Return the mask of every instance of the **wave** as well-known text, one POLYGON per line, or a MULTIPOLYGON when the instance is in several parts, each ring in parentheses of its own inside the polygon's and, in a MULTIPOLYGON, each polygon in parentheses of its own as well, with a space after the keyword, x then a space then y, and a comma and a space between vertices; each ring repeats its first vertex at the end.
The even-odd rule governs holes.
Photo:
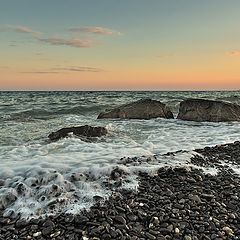
POLYGON ((104 106, 74 106, 76 107, 68 108, 48 109, 47 110, 43 109, 31 109, 18 112, 17 113, 7 114, 0 117, 0 120, 26 120, 41 119, 45 119, 50 117, 54 117, 55 115, 59 115, 78 114, 83 115, 96 112, 97 113, 103 110, 104 110, 104 106))

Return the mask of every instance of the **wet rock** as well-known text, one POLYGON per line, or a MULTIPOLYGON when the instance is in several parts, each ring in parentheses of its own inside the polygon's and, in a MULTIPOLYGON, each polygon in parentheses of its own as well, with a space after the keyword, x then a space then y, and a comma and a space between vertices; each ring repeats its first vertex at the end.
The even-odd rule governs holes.
POLYGON ((74 221, 74 216, 72 215, 70 215, 66 217, 65 220, 66 223, 70 223, 74 221))
POLYGON ((44 235, 49 235, 53 230, 53 228, 49 226, 50 227, 47 227, 43 228, 42 233, 44 235))
POLYGON ((144 119, 159 118, 157 117, 170 119, 174 118, 172 113, 169 108, 164 104, 158 101, 149 99, 144 99, 128 104, 124 105, 107 112, 103 112, 99 114, 98 119, 107 118, 111 118, 130 119, 144 119))
POLYGON ((239 105, 227 102, 201 99, 189 99, 182 101, 180 104, 179 113, 177 117, 179 119, 191 121, 208 121, 212 122, 229 121, 240 121, 240 107, 239 105))
POLYGON ((16 222, 16 227, 19 228, 25 227, 27 224, 27 222, 23 219, 21 219, 16 222))
POLYGON ((48 136, 50 140, 54 140, 53 141, 69 136, 70 133, 72 133, 77 136, 82 137, 90 138, 99 137, 106 135, 108 132, 106 128, 102 127, 93 127, 88 125, 84 125, 84 126, 75 127, 63 128, 55 132, 53 132, 48 136))

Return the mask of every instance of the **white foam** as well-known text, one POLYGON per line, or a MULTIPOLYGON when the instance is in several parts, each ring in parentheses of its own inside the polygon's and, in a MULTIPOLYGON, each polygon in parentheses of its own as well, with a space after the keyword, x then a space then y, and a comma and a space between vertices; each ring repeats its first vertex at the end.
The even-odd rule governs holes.
MULTIPOLYGON (((0 190, 0 206, 7 206, 6 215, 14 214, 21 214, 24 218, 49 214, 61 211, 72 213, 76 213, 85 208, 89 208, 94 202, 94 196, 106 198, 112 192, 105 186, 105 182, 111 183, 109 177, 113 169, 118 167, 125 173, 124 182, 121 187, 129 189, 136 189, 138 185, 136 174, 141 170, 153 175, 159 167, 180 166, 196 166, 188 164, 190 158, 194 153, 190 151, 196 148, 200 148, 234 141, 238 139, 240 127, 240 123, 197 123, 178 120, 153 119, 148 121, 142 120, 102 120, 98 122, 92 121, 93 125, 101 124, 109 129, 109 135, 91 143, 85 142, 77 138, 67 138, 51 143, 37 139, 28 143, 0 147, 0 177, 4 182, 0 190), (152 161, 147 162, 145 157, 141 163, 137 161, 122 165, 124 160, 119 161, 121 157, 150 156, 157 154, 157 159, 152 157, 152 161), (167 156, 163 154, 183 149, 189 151, 167 156)), ((84 118, 75 116, 68 117, 68 121, 85 122, 84 118)), ((205 173, 217 174, 217 170, 213 168, 203 169, 205 173)), ((235 168, 236 173, 239 170, 235 168)))

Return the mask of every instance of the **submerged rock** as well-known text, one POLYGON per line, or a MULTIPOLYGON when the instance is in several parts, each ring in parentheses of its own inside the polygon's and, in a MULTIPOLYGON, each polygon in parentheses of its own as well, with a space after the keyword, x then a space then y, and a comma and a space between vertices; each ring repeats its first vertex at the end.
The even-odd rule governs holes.
POLYGON ((240 121, 240 106, 229 102, 217 101, 201 99, 188 99, 181 102, 180 105, 179 113, 177 117, 179 119, 191 121, 207 121, 211 122, 232 121, 240 121))
POLYGON ((55 132, 52 132, 48 137, 52 140, 57 140, 61 138, 67 137, 70 133, 72 133, 77 136, 83 136, 88 138, 91 137, 100 137, 106 135, 108 132, 106 128, 102 127, 93 127, 88 125, 84 125, 84 126, 75 127, 63 128, 55 132))
POLYGON ((107 118, 112 118, 131 119, 148 119, 161 117, 162 118, 172 119, 174 118, 173 114, 170 110, 169 107, 162 103, 158 101, 149 99, 143 99, 132 103, 120 106, 112 110, 107 112, 103 112, 99 114, 98 119, 107 118))

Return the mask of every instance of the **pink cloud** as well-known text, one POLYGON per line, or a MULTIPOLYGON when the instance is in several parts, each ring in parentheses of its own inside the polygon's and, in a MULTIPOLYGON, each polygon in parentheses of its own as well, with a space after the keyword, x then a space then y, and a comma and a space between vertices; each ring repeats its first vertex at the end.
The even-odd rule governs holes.
POLYGON ((233 52, 228 52, 227 55, 232 56, 240 55, 240 51, 231 51, 233 52))
POLYGON ((104 72, 104 70, 99 68, 92 67, 78 66, 71 66, 69 67, 61 67, 51 68, 42 70, 32 71, 22 72, 20 73, 25 73, 30 74, 28 73, 41 74, 55 74, 60 73, 77 72, 86 72, 95 73, 104 72))
POLYGON ((37 31, 33 30, 30 29, 22 26, 8 26, 8 28, 13 30, 17 32, 31 34, 40 35, 41 33, 37 31))
POLYGON ((45 42, 54 45, 65 45, 79 48, 88 47, 89 47, 90 43, 90 41, 85 41, 78 39, 80 38, 74 37, 73 38, 68 40, 69 39, 65 39, 55 36, 57 37, 43 38, 35 37, 40 41, 45 42))
POLYGON ((70 71, 77 72, 103 72, 103 70, 99 68, 91 67, 90 67, 74 66, 72 67, 62 67, 54 68, 54 70, 70 71))
POLYGON ((85 28, 71 28, 70 31, 75 32, 86 32, 98 34, 107 35, 111 35, 116 34, 120 35, 121 33, 114 30, 107 29, 100 27, 89 27, 85 28))

